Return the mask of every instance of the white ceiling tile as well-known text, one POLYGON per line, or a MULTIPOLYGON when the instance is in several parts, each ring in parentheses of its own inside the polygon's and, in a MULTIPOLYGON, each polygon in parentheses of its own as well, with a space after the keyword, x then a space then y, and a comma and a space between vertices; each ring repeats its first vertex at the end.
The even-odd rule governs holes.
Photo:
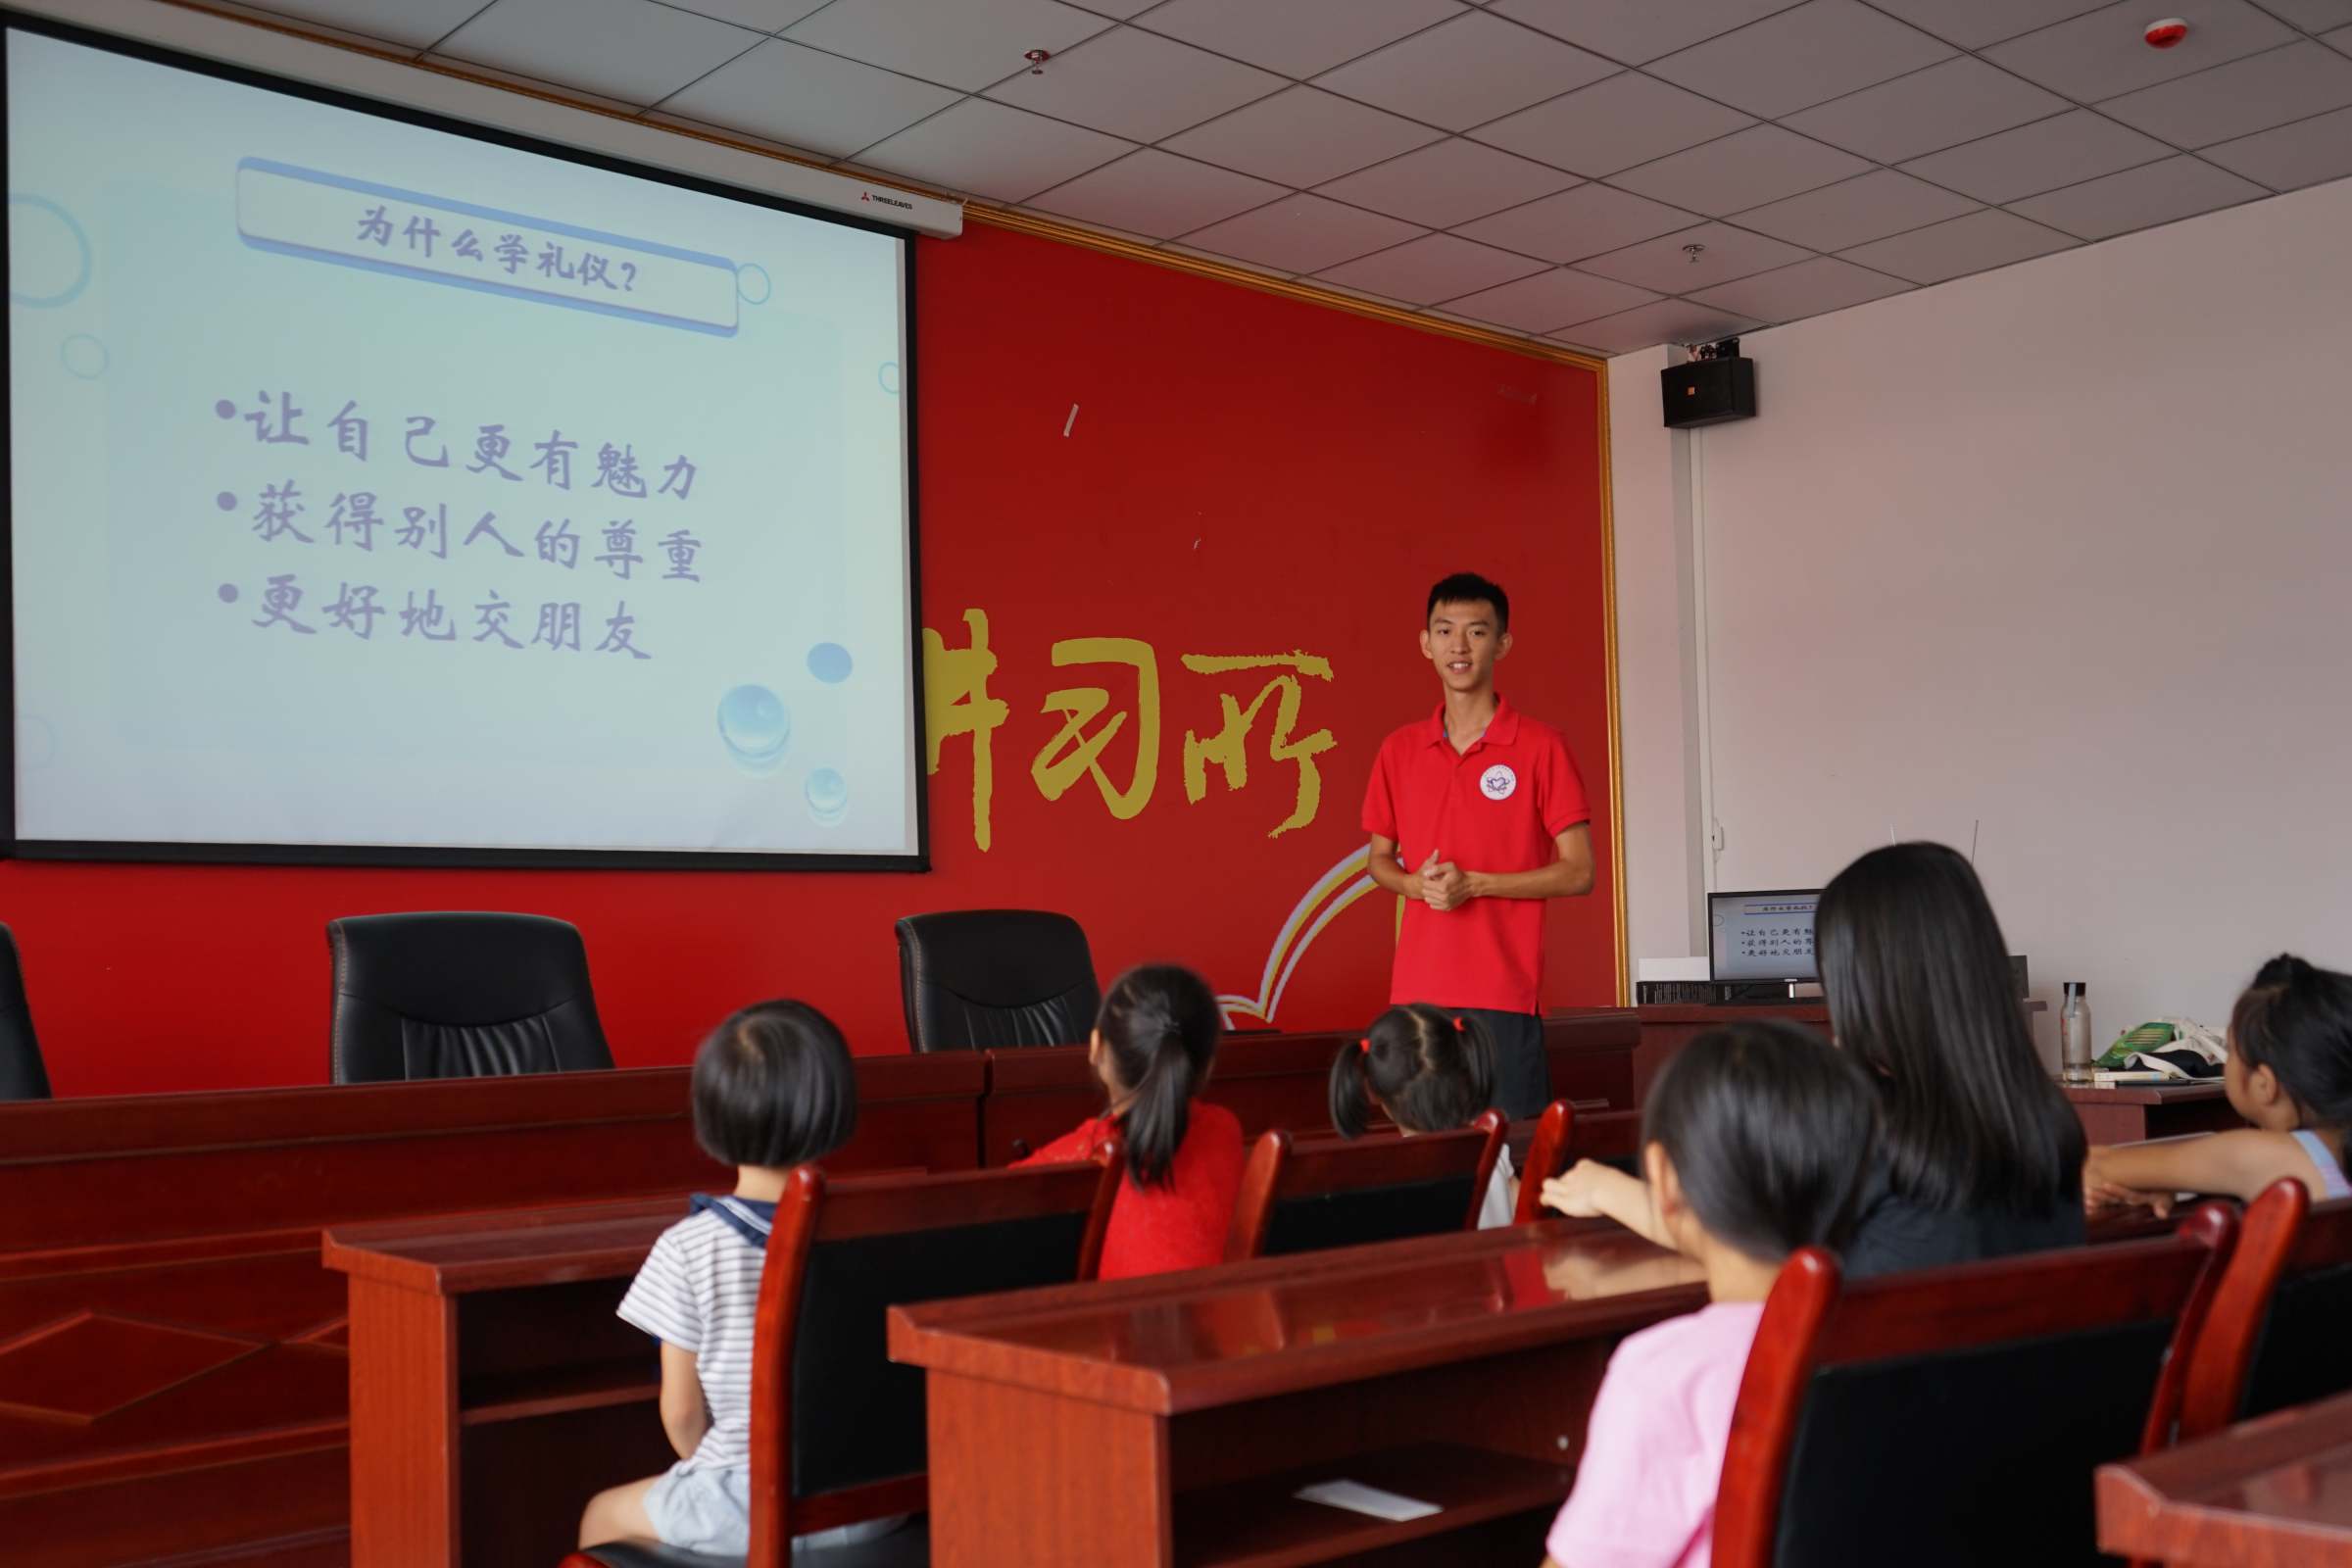
POLYGON ((1764 322, 1781 322, 1818 315, 1907 291, 1911 286, 1903 280, 1833 258, 1822 257, 1719 286, 1693 298, 1699 303, 1733 311, 1764 322))
POLYGON ((2330 28, 2352 24, 2352 0, 2259 0, 2265 9, 2283 20, 2312 33, 2321 33, 2330 28))
POLYGON ((1543 269, 1539 262, 1447 235, 1438 233, 1321 271, 1316 279, 1416 304, 1429 304, 1484 289, 1543 269))
POLYGON ((1878 170, 1855 178, 1735 215, 1734 222, 1817 251, 1837 251, 1962 215, 1978 205, 1967 198, 1889 170, 1878 170))
POLYGON ((2289 190, 2352 174, 2352 110, 2341 110, 2203 150, 2203 157, 2277 190, 2289 190))
POLYGON ((2110 0, 1872 0, 1878 7, 1964 48, 1976 49, 2095 10, 2110 0))
POLYGON ((552 87, 559 90, 564 102, 605 110, 624 118, 644 113, 646 106, 590 92, 574 84, 554 82, 551 78, 504 71, 474 62, 455 60, 434 51, 418 57, 418 63, 429 67, 444 66, 462 72, 466 76, 515 89, 527 94, 546 94, 552 87))
POLYGON ((2003 203, 2170 156, 2174 149, 2087 110, 2078 110, 1903 164, 1903 171, 1985 202, 2003 203))
POLYGON ((1614 249, 1698 222, 1696 215, 1600 184, 1588 184, 1458 227, 1462 236, 1556 262, 1568 262, 1614 249))
POLYGON ((1307 77, 1451 17, 1466 14, 1467 8, 1453 0, 1349 0, 1337 7, 1324 0, 1168 0, 1139 17, 1137 24, 1294 77, 1307 77))
POLYGON ((771 39, 725 65, 662 103, 664 111, 837 157, 850 156, 957 100, 955 91, 782 40, 771 39))
POLYGON ((974 192, 1000 201, 1020 202, 1133 149, 1131 142, 983 100, 968 98, 866 150, 858 161, 878 170, 902 173, 950 190, 974 192))
POLYGON ((1725 32, 1793 5, 1798 0, 1494 0, 1489 9, 1627 65, 1638 65, 1725 32))
POLYGON ((496 0, 438 46, 437 54, 586 90, 626 103, 646 106, 659 101, 759 42, 759 35, 742 28, 669 9, 651 0, 496 0))
POLYGON ((1546 35, 1475 11, 1393 44, 1316 78, 1318 86, 1452 130, 1460 130, 1616 74, 1617 66, 1546 35))
POLYGON ((1025 69, 1024 53, 1040 47, 1058 54, 1112 24, 1107 19, 1051 0, 836 0, 787 30, 793 39, 923 79, 976 91, 1025 69))
POLYGON ((2077 243, 2071 236, 1998 210, 1985 210, 1845 251, 1842 259, 1925 285, 2068 248, 2077 243))
POLYGON ((1185 235, 1186 245, 1231 259, 1291 272, 1313 272, 1418 236, 1425 231, 1416 225, 1302 192, 1185 235))
POLYGON ((269 0, 255 9, 339 28, 358 35, 423 50, 465 23, 482 8, 482 0, 269 0))
POLYGON ((1864 172, 1871 167, 1866 161, 1772 124, 1761 124, 1613 175, 1610 182, 1641 194, 1709 216, 1722 216, 1864 172))
POLYGON ((2101 112, 2179 147, 2198 148, 2352 104, 2352 60, 2311 40, 2220 65, 2212 70, 2110 100, 2100 105, 2101 112))
POLYGON ((1788 127, 1882 163, 1894 163, 2056 114, 2070 107, 2066 100, 1966 55, 1787 117, 1788 127))
POLYGON ((1295 186, 1312 186, 1441 138, 1439 131, 1311 87, 1296 86, 1166 140, 1170 150, 1295 186))
POLYGON ((1094 37, 1048 61, 1040 73, 1021 73, 988 90, 987 97, 1141 141, 1154 141, 1287 86, 1280 76, 1132 27, 1118 27, 1094 37))
POLYGON ((1577 321, 1613 314, 1658 298, 1649 290, 1565 269, 1558 269, 1447 302, 1449 311, 1478 320, 1532 333, 1547 332, 1577 321))
POLYGON ((1175 237, 1276 199, 1286 193, 1280 186, 1149 147, 1036 196, 1031 204, 1045 210, 1159 238, 1175 237))
POLYGON ((2265 187, 2186 155, 2036 196, 2013 205, 2011 211, 2087 240, 2098 240, 2252 200, 2269 194, 2265 187))
POLYGON ((1577 184, 1575 176, 1461 138, 1451 138, 1342 177, 1318 188, 1324 195, 1435 228, 1447 228, 1577 184))
MULTIPOLYGON (((835 165, 835 155, 819 150, 760 136, 735 126, 724 125, 662 110, 642 111, 642 118, 649 123, 668 126, 696 136, 711 138, 760 151, 772 152, 793 160, 823 166, 833 165, 847 173, 850 165, 835 165)), ((875 174, 877 182, 904 184, 902 176, 889 176, 887 180, 875 174)))
POLYGON ((1810 0, 1804 4, 1650 64, 1647 73, 1756 116, 1775 119, 1951 57, 1952 46, 1853 0, 1810 0))
POLYGON ((2180 76, 2290 40, 2296 35, 2281 23, 2243 0, 2167 0, 2153 13, 2145 0, 2121 0, 2104 8, 1984 50, 1985 59, 2078 101, 2088 103, 2180 76), (2181 42, 2164 51, 2147 47, 2142 36, 2146 24, 2168 14, 2186 20, 2191 29, 2181 42))
POLYGON ((1552 336, 1606 354, 1621 354, 1664 343, 1687 345, 1711 342, 1756 329, 1763 323, 1736 313, 1685 299, 1667 299, 1603 318, 1571 324, 1552 336))
POLYGON ((2341 52, 2352 55, 2352 26, 2347 26, 2323 35, 2323 41, 2341 52))
POLYGON ((1803 248, 1719 222, 1679 231, 1578 263, 1580 270, 1666 294, 1685 293, 1804 260, 1810 253, 1803 248), (1699 246, 1694 254, 1685 247, 1699 246))
POLYGON ((1084 0, 1080 8, 1120 20, 1132 19, 1156 4, 1158 0, 1084 0))
POLYGON ((674 8, 770 33, 774 33, 816 11, 827 0, 663 0, 674 8))
POLYGON ((1474 138, 1590 177, 1601 177, 1753 124, 1751 117, 1631 71, 1477 128, 1474 138))

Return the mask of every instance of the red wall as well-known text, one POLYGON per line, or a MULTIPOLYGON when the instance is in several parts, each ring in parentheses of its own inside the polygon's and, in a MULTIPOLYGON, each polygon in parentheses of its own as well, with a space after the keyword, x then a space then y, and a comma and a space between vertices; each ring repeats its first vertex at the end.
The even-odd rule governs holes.
MULTIPOLYGON (((992 848, 975 846, 972 737, 947 737, 931 787, 930 875, 411 870, 0 863, 0 917, 15 928, 57 1092, 82 1094, 318 1082, 325 1077, 329 975, 322 924, 333 915, 405 909, 498 908, 557 914, 584 929, 604 1022, 622 1065, 681 1062, 718 1015, 757 997, 797 994, 832 1013, 861 1053, 905 1050, 891 920, 912 910, 1000 905, 1058 908, 1084 922, 1103 975, 1150 956, 1192 962, 1225 992, 1253 997, 1284 923, 1317 879, 1364 843, 1357 819, 1369 762, 1381 736, 1435 705, 1435 679, 1414 644, 1427 584, 1453 568, 1484 570, 1511 589, 1517 644, 1501 683, 1515 705, 1565 728, 1593 799, 1600 878, 1592 898, 1553 906, 1546 1002, 1606 1003, 1615 998, 1596 375, 1096 253, 978 226, 955 242, 923 242, 917 263, 922 618, 952 653, 969 645, 964 611, 985 611, 998 664, 987 685, 1006 715, 993 733, 992 848), (1084 774, 1049 802, 1031 764, 1064 725, 1048 693, 1101 685, 1110 701, 1087 735, 1135 707, 1135 664, 1053 663, 1057 640, 1130 638, 1149 645, 1160 691, 1156 779, 1147 802, 1121 819, 1084 774), (1201 801, 1187 801, 1186 739, 1221 731, 1221 694, 1245 707, 1281 668, 1195 671, 1183 659, 1302 654, 1329 661, 1330 679, 1299 673, 1295 742, 1329 732, 1312 821, 1269 839, 1298 806, 1300 766, 1271 756, 1280 693, 1257 712, 1239 790, 1208 760, 1201 801)), ((1359 1025, 1384 1004, 1395 902, 1377 894, 1344 908, 1304 953, 1276 1016, 1284 1028, 1359 1025)), ((1114 793, 1131 789, 1142 717, 1133 713, 1097 760, 1114 793)))

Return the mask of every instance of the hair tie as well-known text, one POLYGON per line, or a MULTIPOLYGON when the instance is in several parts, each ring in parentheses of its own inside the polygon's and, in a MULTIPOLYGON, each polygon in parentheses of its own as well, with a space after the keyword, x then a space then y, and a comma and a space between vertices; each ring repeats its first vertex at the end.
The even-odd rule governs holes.
POLYGON ((1371 1042, 1368 1038, 1361 1038, 1357 1042, 1360 1053, 1368 1054, 1372 1049, 1371 1042))
POLYGON ((1462 1017, 1457 1016, 1452 1019, 1452 1026, 1457 1033, 1466 1031, 1465 1021, 1462 1017))

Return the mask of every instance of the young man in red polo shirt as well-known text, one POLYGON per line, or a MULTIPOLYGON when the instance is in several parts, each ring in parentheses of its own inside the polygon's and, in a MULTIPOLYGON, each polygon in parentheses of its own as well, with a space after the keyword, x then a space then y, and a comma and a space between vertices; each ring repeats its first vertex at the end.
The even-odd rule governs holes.
POLYGON ((1560 732, 1512 710, 1494 689, 1494 665, 1511 648, 1507 596, 1498 585, 1465 572, 1440 581, 1430 592, 1421 648, 1437 671, 1443 698, 1434 715, 1389 735, 1375 760, 1363 813, 1374 881, 1406 901, 1393 968, 1392 1003, 1427 1002, 1479 1018, 1495 1046, 1495 1104, 1515 1119, 1538 1115, 1550 1097, 1539 1008, 1545 899, 1586 895, 1594 883, 1587 802, 1579 770, 1560 732))

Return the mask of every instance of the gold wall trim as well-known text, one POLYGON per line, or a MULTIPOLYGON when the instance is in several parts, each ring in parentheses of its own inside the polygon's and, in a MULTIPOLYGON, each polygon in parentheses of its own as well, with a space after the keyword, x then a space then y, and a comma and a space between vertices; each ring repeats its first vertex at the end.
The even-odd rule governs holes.
POLYGON ((1602 378, 1602 394, 1605 400, 1605 361, 1569 348, 1433 318, 1313 284, 1288 280, 1198 257, 1163 250, 1043 217, 973 200, 963 203, 966 220, 1136 260, 1228 283, 1549 362, 1591 369, 1602 378))
POLYGON ((1617 622, 1617 588, 1614 566, 1614 533, 1609 376, 1604 368, 1596 372, 1598 446, 1598 478, 1602 547, 1604 653, 1609 764, 1610 856, 1612 879, 1616 1002, 1619 1006, 1630 1005, 1633 994, 1630 979, 1628 876, 1625 858, 1624 802, 1617 622))

